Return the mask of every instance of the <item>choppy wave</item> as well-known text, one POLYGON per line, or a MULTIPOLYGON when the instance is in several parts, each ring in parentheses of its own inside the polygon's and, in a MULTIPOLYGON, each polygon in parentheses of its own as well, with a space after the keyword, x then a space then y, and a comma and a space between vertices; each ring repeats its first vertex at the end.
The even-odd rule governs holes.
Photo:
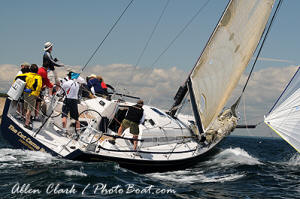
POLYGON ((235 165, 254 165, 263 164, 256 158, 251 156, 244 150, 240 148, 228 148, 216 155, 211 160, 204 162, 199 165, 204 170, 198 170, 200 169, 195 170, 189 169, 181 171, 177 171, 162 173, 156 173, 146 176, 153 178, 165 181, 169 181, 181 183, 201 183, 218 182, 223 183, 221 182, 234 181, 244 177, 245 175, 244 173, 240 173, 230 169, 235 165))
POLYGON ((194 175, 189 171, 176 171, 172 172, 160 173, 147 174, 148 177, 157 179, 165 181, 171 181, 181 183, 191 183, 199 181, 199 175, 194 174, 194 175))
POLYGON ((260 138, 227 137, 219 146, 219 150, 216 150, 201 162, 189 168, 184 170, 161 173, 139 174, 123 168, 115 163, 89 163, 66 160, 54 157, 46 153, 9 149, 7 145, 3 145, 0 151, 0 198, 53 198, 82 198, 79 192, 90 183, 91 185, 86 191, 86 198, 151 198, 152 195, 142 194, 119 195, 115 193, 106 196, 99 194, 94 194, 92 185, 100 182, 106 185, 108 189, 114 186, 120 185, 124 188, 127 184, 132 184, 137 188, 144 188, 152 185, 157 189, 172 189, 176 191, 176 194, 169 194, 153 195, 153 198, 300 198, 299 185, 299 171, 300 155, 294 151, 291 147, 281 140, 265 139, 259 144, 260 138), (78 194, 69 195, 61 194, 54 196, 43 193, 38 195, 22 194, 12 196, 10 192, 17 180, 21 184, 29 184, 34 188, 38 188, 44 191, 50 183, 61 184, 63 188, 76 183, 78 194))
POLYGON ((0 149, 0 159, 1 167, 14 166, 20 166, 24 164, 32 162, 36 162, 46 164, 52 163, 55 159, 56 161, 58 159, 54 157, 47 153, 35 151, 23 150, 19 149, 15 149, 3 148, 4 149, 0 149))
POLYGON ((221 182, 234 181, 241 178, 245 176, 244 174, 230 174, 228 175, 215 176, 209 177, 204 177, 202 181, 203 182, 221 182))
POLYGON ((64 171, 64 174, 68 176, 79 176, 84 177, 89 176, 85 173, 80 171, 74 170, 68 170, 64 171))
POLYGON ((255 165, 262 164, 257 158, 253 157, 246 152, 246 151, 242 149, 237 147, 238 148, 230 148, 226 149, 215 156, 212 160, 207 163, 212 164, 218 164, 225 167, 226 166, 232 166, 237 164, 244 165, 255 165))
POLYGON ((198 171, 196 172, 192 170, 187 170, 183 171, 178 171, 163 173, 155 173, 147 176, 153 178, 154 178, 165 181, 170 181, 175 182, 188 184, 197 183, 218 182, 234 181, 243 177, 244 177, 244 174, 220 174, 219 172, 213 173, 209 172, 205 173, 204 171, 198 171))
POLYGON ((297 153, 293 155, 288 162, 288 165, 295 166, 300 166, 300 154, 298 153, 297 153))

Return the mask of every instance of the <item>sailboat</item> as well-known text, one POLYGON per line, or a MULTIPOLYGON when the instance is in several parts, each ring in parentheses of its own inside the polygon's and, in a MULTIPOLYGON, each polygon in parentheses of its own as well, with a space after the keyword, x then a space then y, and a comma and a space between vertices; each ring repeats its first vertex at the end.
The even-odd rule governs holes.
POLYGON ((300 135, 299 131, 300 125, 300 73, 300 68, 299 66, 294 75, 269 112, 267 116, 265 116, 264 121, 268 126, 272 129, 283 139, 289 144, 298 152, 300 153, 300 135))
POLYGON ((138 139, 137 156, 132 144, 132 136, 128 129, 119 137, 116 132, 126 112, 124 108, 133 105, 138 97, 112 94, 109 99, 99 96, 92 99, 82 98, 79 107, 80 114, 79 119, 81 127, 79 132, 74 132, 74 121, 68 118, 69 127, 68 131, 70 135, 65 135, 60 133, 61 121, 60 115, 64 96, 56 94, 46 99, 47 110, 44 114, 43 122, 32 121, 33 130, 29 130, 23 127, 22 121, 18 119, 17 107, 19 102, 19 96, 23 91, 22 82, 14 82, 6 102, 2 117, 1 130, 3 137, 16 148, 27 149, 37 151, 45 151, 53 155, 72 160, 89 161, 110 161, 117 162, 122 167, 141 172, 164 171, 186 168, 202 160, 220 141, 234 130, 238 121, 234 108, 223 109, 249 62, 262 36, 270 15, 275 0, 231 0, 226 7, 222 15, 195 65, 185 81, 174 97, 174 103, 170 110, 165 112, 155 107, 148 105, 143 106, 146 117, 146 122, 139 125, 140 133, 138 139), (195 120, 187 120, 179 119, 178 114, 184 102, 189 97, 195 120), (116 138, 115 144, 111 144, 110 140, 116 138))

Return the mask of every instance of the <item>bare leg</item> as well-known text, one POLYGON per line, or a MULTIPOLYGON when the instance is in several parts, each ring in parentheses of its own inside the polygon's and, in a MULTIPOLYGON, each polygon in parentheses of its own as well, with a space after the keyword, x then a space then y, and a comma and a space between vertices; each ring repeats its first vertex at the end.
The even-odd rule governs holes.
POLYGON ((52 96, 53 92, 53 87, 51 88, 49 88, 49 95, 52 96))
POLYGON ((138 136, 136 135, 133 136, 134 142, 134 150, 136 150, 137 146, 137 144, 138 140, 137 142, 138 136))
POLYGON ((123 128, 121 124, 118 130, 118 135, 121 136, 123 132, 123 128))
POLYGON ((76 130, 79 131, 80 129, 80 123, 77 119, 76 124, 76 130))
POLYGON ((31 113, 32 112, 28 109, 27 108, 26 116, 25 125, 28 126, 30 121, 31 113))
POLYGON ((64 128, 66 128, 67 124, 67 117, 63 117, 62 120, 63 129, 64 128))
POLYGON ((37 119, 39 115, 40 105, 42 103, 37 101, 36 103, 35 116, 37 119))
POLYGON ((20 113, 21 116, 23 114, 21 110, 22 110, 21 107, 20 101, 17 105, 17 112, 20 113))

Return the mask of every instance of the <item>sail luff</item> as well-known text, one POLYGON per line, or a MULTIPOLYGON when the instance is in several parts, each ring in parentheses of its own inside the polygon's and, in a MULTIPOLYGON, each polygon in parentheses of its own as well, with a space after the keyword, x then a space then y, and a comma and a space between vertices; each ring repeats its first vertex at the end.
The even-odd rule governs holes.
MULTIPOLYGON (((178 90, 174 98, 175 101, 172 106, 168 112, 171 116, 173 116, 175 115, 177 111, 177 107, 182 103, 182 99, 187 95, 188 90, 186 89, 184 93, 182 92, 180 94, 184 96, 182 98, 178 100, 178 98, 176 99, 177 94, 183 89, 181 88, 186 88, 189 80, 190 80, 190 77, 193 72, 193 71, 197 65, 197 64, 203 53, 205 49, 205 47, 204 47, 201 53, 189 74, 188 77, 184 83, 178 90)), ((230 1, 229 1, 219 20, 215 27, 213 32, 210 36, 205 46, 207 46, 218 26, 218 25, 227 9, 229 4, 230 4, 230 1)))
POLYGON ((215 30, 210 38, 197 63, 191 74, 191 79, 196 100, 197 107, 201 117, 203 127, 206 128, 211 124, 223 108, 249 62, 259 42, 271 12, 275 0, 232 0, 228 5, 215 30))
POLYGON ((280 132, 275 129, 267 122, 264 123, 268 126, 277 134, 291 146, 299 153, 300 153, 300 147, 296 147, 298 146, 294 144, 295 142, 293 143, 285 136, 280 133, 280 132))

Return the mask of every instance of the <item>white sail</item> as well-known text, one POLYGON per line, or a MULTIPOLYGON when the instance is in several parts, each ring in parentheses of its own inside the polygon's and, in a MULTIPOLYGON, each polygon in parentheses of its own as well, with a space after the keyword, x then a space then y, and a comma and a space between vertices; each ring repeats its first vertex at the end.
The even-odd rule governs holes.
POLYGON ((265 123, 287 142, 292 146, 300 153, 300 74, 299 67, 294 76, 280 97, 277 101, 271 112, 265 117, 265 123))
POLYGON ((257 46, 262 35, 272 9, 275 0, 232 0, 227 7, 214 32, 211 37, 191 74, 191 80, 196 103, 200 114, 203 127, 207 129, 221 111, 226 103, 233 90, 236 86, 244 70, 248 64, 257 46))

